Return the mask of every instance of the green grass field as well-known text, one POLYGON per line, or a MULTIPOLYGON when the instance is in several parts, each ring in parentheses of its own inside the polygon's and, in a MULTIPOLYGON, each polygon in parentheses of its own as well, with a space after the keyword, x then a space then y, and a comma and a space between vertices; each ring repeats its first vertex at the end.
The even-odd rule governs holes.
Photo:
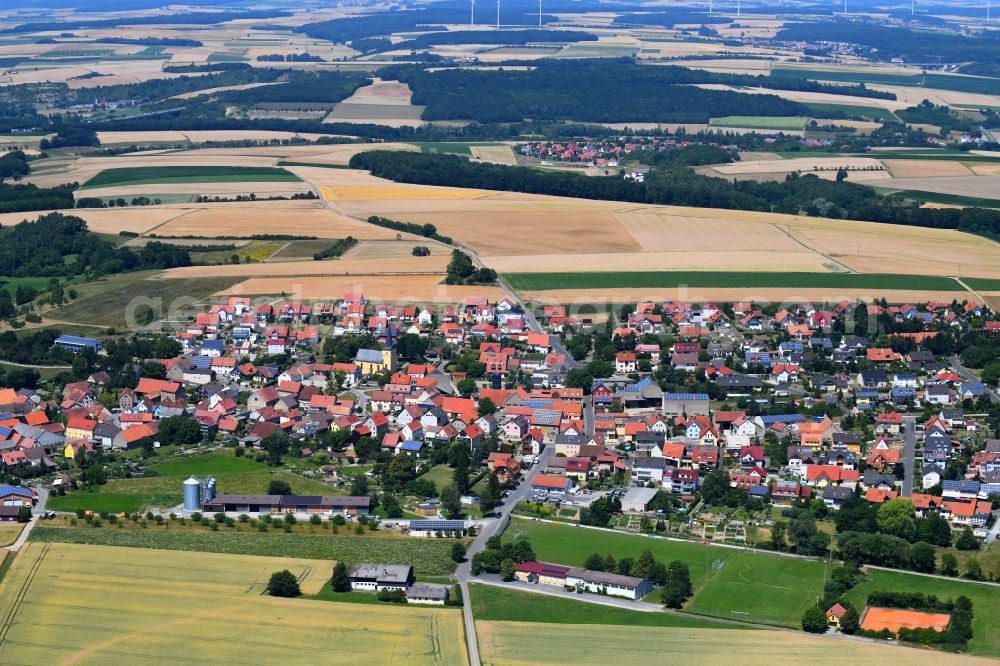
POLYGON ((864 581, 848 593, 847 597, 859 607, 864 607, 868 594, 877 591, 921 592, 925 594, 934 594, 941 598, 954 598, 960 595, 964 595, 973 601, 973 637, 968 646, 971 653, 996 658, 1000 657, 1000 624, 997 620, 1000 615, 1000 587, 958 580, 947 580, 909 574, 904 572, 871 570, 864 581))
POLYGON ((664 613, 650 613, 600 605, 579 601, 480 584, 471 584, 470 589, 474 615, 477 621, 508 621, 565 624, 592 624, 723 629, 731 628, 738 629, 744 628, 737 625, 719 623, 692 617, 686 617, 664 613))
POLYGON ((176 456, 151 466, 147 471, 160 477, 186 477, 191 475, 224 474, 231 474, 251 472, 266 472, 268 467, 250 458, 238 457, 227 452, 200 455, 176 456))
POLYGON ((431 481, 437 486, 440 492, 453 482, 453 469, 447 465, 436 465, 418 478, 431 481))
POLYGON ((29 537, 31 541, 70 543, 170 550, 307 558, 332 561, 343 560, 348 563, 371 562, 412 565, 417 573, 428 575, 445 575, 454 571, 455 565, 449 556, 453 539, 404 538, 382 531, 378 536, 345 534, 334 535, 328 530, 318 530, 315 534, 289 533, 270 531, 266 533, 225 531, 210 531, 205 529, 158 527, 151 524, 148 529, 123 529, 107 526, 101 528, 36 526, 29 537))
POLYGON ((238 282, 241 278, 188 278, 163 280, 153 279, 158 272, 142 272, 114 276, 74 287, 78 293, 78 299, 47 313, 48 317, 58 320, 105 327, 126 325, 129 314, 127 307, 130 300, 139 297, 150 299, 155 304, 154 313, 159 317, 179 317, 191 307, 192 299, 200 302, 213 294, 238 282), (125 299, 121 297, 126 293, 130 296, 125 299))
POLYGON ((99 173, 82 185, 81 189, 167 183, 243 182, 300 182, 299 178, 285 169, 269 167, 231 167, 227 166, 171 167, 140 167, 107 169, 99 173))
POLYGON ((46 288, 50 279, 49 277, 0 277, 0 290, 7 291, 13 298, 18 286, 22 285, 40 291, 46 288))
POLYGON ((132 513, 144 510, 150 506, 158 506, 165 509, 180 504, 182 500, 182 494, 167 494, 147 493, 143 494, 129 493, 109 493, 86 491, 77 491, 63 496, 50 496, 46 504, 47 509, 64 512, 71 512, 81 509, 85 511, 116 513, 132 513))
POLYGON ((954 280, 944 277, 913 275, 782 272, 730 272, 670 271, 654 272, 638 271, 634 272, 616 272, 514 273, 504 274, 504 278, 515 290, 528 291, 571 289, 645 288, 668 288, 682 286, 709 288, 833 288, 856 289, 953 291, 960 288, 954 280))
POLYGON ((515 519, 507 529, 505 539, 524 538, 529 540, 539 560, 580 567, 591 553, 610 554, 616 558, 637 557, 648 548, 659 561, 682 560, 688 565, 695 593, 685 610, 693 613, 733 620, 791 627, 798 627, 802 613, 822 592, 825 568, 823 563, 737 549, 712 547, 698 542, 655 539, 608 531, 577 528, 569 526, 515 519), (717 560, 725 563, 720 570, 712 566, 717 560))
POLYGON ((887 121, 896 120, 895 115, 890 111, 881 107, 871 106, 860 106, 845 104, 821 103, 811 103, 803 103, 816 114, 814 116, 825 118, 830 116, 825 114, 841 114, 879 121, 887 121))
POLYGON ((786 130, 803 130, 808 119, 800 116, 778 116, 774 117, 762 116, 727 116, 710 118, 709 126, 755 129, 786 130))
POLYGON ((342 491, 319 481, 312 480, 284 470, 271 468, 250 458, 238 458, 228 452, 169 458, 162 462, 149 466, 146 478, 112 479, 95 490, 80 490, 61 497, 54 496, 49 499, 49 508, 59 511, 92 510, 96 512, 131 513, 152 506, 167 508, 180 504, 182 500, 182 481, 192 475, 203 477, 212 474, 217 482, 217 493, 265 494, 272 479, 287 482, 295 494, 341 495, 342 491))

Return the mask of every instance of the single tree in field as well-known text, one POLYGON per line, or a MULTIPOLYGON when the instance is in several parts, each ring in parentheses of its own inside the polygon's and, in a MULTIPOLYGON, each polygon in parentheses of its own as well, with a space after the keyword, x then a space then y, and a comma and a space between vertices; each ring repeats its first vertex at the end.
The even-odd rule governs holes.
POLYGON ((295 597, 301 594, 299 583, 295 576, 288 569, 272 573, 266 589, 268 595, 279 597, 295 597))
POLYGON ((860 628, 860 616, 853 604, 845 603, 845 612, 840 621, 840 629, 843 634, 853 634, 860 628))
POLYGON ((802 617, 801 624, 804 631, 811 633, 821 634, 827 632, 828 626, 825 611, 817 606, 810 606, 804 613, 802 617))
POLYGON ((516 566, 513 559, 507 558, 501 563, 500 570, 500 575, 504 581, 511 581, 514 579, 516 571, 516 566))
POLYGON ((350 592, 351 586, 347 568, 343 561, 338 561, 334 567, 331 582, 331 586, 334 592, 350 592))
POLYGON ((662 587, 661 600, 668 608, 681 608, 686 600, 691 596, 693 589, 687 564, 678 560, 668 563, 666 584, 662 587))
POLYGON ((292 493, 291 488, 287 481, 277 479, 273 479, 269 482, 267 494, 270 495, 291 495, 292 493))

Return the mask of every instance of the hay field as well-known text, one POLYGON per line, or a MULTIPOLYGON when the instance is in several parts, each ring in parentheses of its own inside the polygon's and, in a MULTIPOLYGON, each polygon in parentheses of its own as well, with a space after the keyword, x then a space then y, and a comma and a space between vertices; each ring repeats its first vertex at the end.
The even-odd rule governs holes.
MULTIPOLYGON (((971 176, 976 174, 970 168, 961 162, 950 160, 898 160, 886 159, 881 161, 887 167, 893 178, 912 178, 958 176, 971 176)), ((1000 165, 986 164, 982 166, 994 167, 1000 165)))
MULTIPOLYGON (((149 206, 123 209, 116 208, 96 209, 76 209, 59 211, 64 214, 78 216, 86 221, 90 230, 99 233, 116 234, 121 231, 144 233, 184 213, 185 211, 167 207, 155 207, 149 206)), ((35 219, 48 211, 37 211, 0 214, 0 225, 9 226, 26 219, 35 219)))
POLYGON ((694 84, 701 88, 719 90, 726 90, 750 94, 759 94, 776 95, 784 99, 796 102, 878 107, 893 111, 899 110, 916 104, 920 101, 909 103, 897 100, 887 100, 826 93, 800 91, 778 90, 743 87, 738 88, 724 84, 694 84))
POLYGON ((408 267, 418 268, 422 265, 421 258, 412 256, 412 249, 419 245, 427 248, 431 252, 430 256, 446 255, 450 256, 451 248, 430 239, 415 241, 375 240, 368 240, 360 242, 341 256, 341 260, 398 259, 406 260, 408 267))
POLYGON ((158 236, 248 236, 258 234, 283 234, 324 238, 344 238, 349 235, 359 239, 395 239, 396 232, 352 219, 322 208, 280 207, 276 206, 260 207, 259 202, 249 203, 231 203, 216 208, 204 207, 200 204, 189 207, 187 213, 174 219, 156 230, 158 236))
POLYGON ((994 163, 986 163, 982 164, 978 163, 970 163, 966 165, 976 176, 1000 176, 1000 164, 994 163))
POLYGON ((356 605, 301 599, 278 599, 260 594, 270 574, 285 567, 304 578, 306 590, 315 591, 327 580, 332 563, 324 561, 146 550, 95 546, 29 543, 17 556, 0 590, 0 604, 5 622, 0 632, 0 661, 10 664, 43 664, 62 663, 105 664, 148 663, 159 660, 247 664, 264 663, 366 663, 467 664, 461 614, 452 610, 377 606, 365 606, 362 621, 356 605))
POLYGON ((83 184, 104 170, 155 167, 193 167, 216 166, 245 167, 272 167, 275 160, 270 157, 245 154, 216 156, 203 151, 189 151, 181 153, 170 153, 154 152, 108 157, 83 157, 73 160, 56 160, 58 168, 50 168, 49 160, 42 160, 37 163, 38 170, 23 179, 24 182, 36 184, 40 187, 48 187, 74 181, 83 184))
POLYGON ((994 176, 967 176, 958 176, 916 177, 906 178, 891 178, 878 183, 879 187, 891 188, 895 190, 913 190, 982 198, 989 199, 995 199, 1000 198, 1000 175, 994 176))
POLYGON ((407 84, 398 81, 382 80, 376 77, 370 85, 359 88, 349 97, 335 105, 322 122, 373 123, 395 127, 416 127, 425 124, 420 118, 425 107, 411 104, 412 93, 407 84))
POLYGON ((873 158, 855 157, 817 157, 815 158, 794 158, 782 160, 742 160, 738 162, 695 168, 697 172, 707 175, 743 179, 766 180, 783 180, 787 174, 797 172, 831 180, 836 178, 838 168, 849 169, 848 179, 855 182, 886 179, 890 177, 881 161, 873 158))
POLYGON ((825 638, 798 632, 761 630, 705 629, 585 625, 549 625, 533 622, 475 622, 482 661, 485 665, 602 666, 613 663, 648 663, 669 654, 669 661, 714 664, 731 660, 738 651, 740 664, 761 664, 823 663, 835 659, 840 662, 860 666, 881 666, 888 662, 901 666, 923 666, 930 659, 940 665, 995 663, 985 659, 934 652, 932 658, 926 650, 869 642, 825 638))
MULTIPOLYGON (((637 269, 682 269, 725 270, 731 265, 750 270, 846 271, 938 275, 961 275, 1000 278, 1000 246, 984 238, 953 231, 748 211, 645 205, 515 193, 474 193, 479 198, 462 199, 425 198, 430 191, 448 189, 399 185, 364 174, 361 187, 340 190, 344 197, 329 202, 334 209, 355 217, 379 215, 406 222, 434 224, 439 231, 478 253, 488 266, 511 272, 618 270, 631 260, 637 269)), ((315 169, 331 183, 349 178, 352 171, 315 169)), ((986 181, 983 177, 963 180, 986 181)))
POLYGON ((511 147, 506 145, 490 146, 484 146, 470 145, 469 147, 472 157, 481 161, 504 165, 517 165, 516 157, 511 147))
POLYGON ((498 301, 507 294, 498 287, 445 285, 443 273, 435 275, 370 276, 347 275, 315 277, 305 276, 249 278, 217 293, 220 296, 278 295, 283 293, 296 300, 323 300, 341 298, 347 292, 363 292, 368 299, 388 303, 422 303, 444 305, 457 303, 467 297, 484 297, 492 301, 498 301))

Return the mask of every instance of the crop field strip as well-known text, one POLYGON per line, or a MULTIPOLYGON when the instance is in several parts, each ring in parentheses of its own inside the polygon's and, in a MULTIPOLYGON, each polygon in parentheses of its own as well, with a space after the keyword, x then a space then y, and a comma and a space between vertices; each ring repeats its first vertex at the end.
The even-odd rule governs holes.
POLYGON ((185 166, 156 166, 154 167, 131 167, 106 169, 98 173, 83 184, 82 189, 172 183, 284 182, 299 182, 301 178, 284 169, 271 167, 185 166))
POLYGON ((342 560, 353 562, 373 560, 393 564, 409 564, 426 575, 447 575, 455 566, 450 558, 451 540, 398 537, 384 532, 378 536, 332 535, 328 533, 306 534, 275 532, 265 533, 181 530, 151 526, 147 529, 131 529, 79 527, 35 527, 30 536, 31 541, 113 546, 175 551, 292 557, 310 559, 342 560))
POLYGON ((712 288, 822 288, 951 291, 961 288, 954 279, 946 277, 872 273, 860 274, 838 273, 669 271, 637 271, 633 272, 619 272, 511 273, 504 274, 504 279, 517 291, 534 291, 568 289, 631 288, 669 288, 681 286, 712 288))
MULTIPOLYGON (((861 666, 883 666, 889 660, 897 666, 925 666, 930 658, 926 651, 869 642, 836 641, 799 632, 758 631, 587 625, 562 625, 516 622, 475 622, 482 661, 485 666, 604 666, 608 664, 631 663, 639 664, 661 659, 670 663, 724 663, 733 659, 737 651, 740 664, 770 666, 777 663, 826 663, 835 657, 838 662, 861 666)), ((993 663, 986 660, 935 652, 933 662, 939 665, 993 663)))
POLYGON ((143 553, 126 549, 56 544, 31 544, 18 555, 0 592, 0 607, 6 622, 0 648, 0 659, 6 663, 39 664, 68 660, 80 663, 128 663, 161 660, 177 662, 247 664, 280 661, 287 663, 386 663, 398 660, 420 664, 465 664, 465 652, 460 614, 441 609, 380 606, 366 609, 364 620, 357 619, 356 606, 323 601, 277 599, 260 594, 271 572, 285 567, 304 578, 304 591, 316 591, 326 583, 326 572, 333 562, 150 551, 143 553))

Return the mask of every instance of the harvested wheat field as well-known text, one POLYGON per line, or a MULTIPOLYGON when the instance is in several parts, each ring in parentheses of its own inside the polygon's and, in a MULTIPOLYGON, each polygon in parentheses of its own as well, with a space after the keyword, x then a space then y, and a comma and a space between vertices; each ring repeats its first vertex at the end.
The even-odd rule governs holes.
POLYGON ((728 271, 751 271, 760 270, 762 266, 779 266, 784 270, 795 272, 826 272, 831 270, 831 263, 819 255, 799 248, 799 251, 786 252, 696 251, 618 253, 604 253, 521 255, 492 255, 483 257, 485 264, 501 273, 544 272, 581 272, 594 270, 599 266, 602 272, 709 270, 714 267, 724 267, 728 271))
POLYGON ((496 146, 482 146, 470 145, 470 151, 473 158, 481 161, 504 165, 517 165, 516 157, 511 146, 504 145, 496 146))
MULTIPOLYGON (((184 213, 184 211, 171 208, 149 206, 123 209, 114 208, 96 209, 75 209, 58 211, 66 215, 73 215, 86 220, 89 230, 100 233, 116 234, 122 231, 138 233, 144 233, 184 213)), ((33 220, 49 211, 36 211, 0 214, 0 225, 9 226, 26 219, 33 220)))
POLYGON ((411 93, 408 84, 397 81, 385 81, 375 77, 371 84, 357 89, 350 97, 335 105, 323 121, 330 123, 336 122, 355 123, 374 123, 396 127, 411 126, 415 127, 425 124, 420 118, 425 107, 411 104, 411 93))
POLYGON ((175 219, 155 231, 160 236, 247 236, 263 234, 280 234, 326 238, 343 238, 350 236, 360 239, 395 239, 397 232, 361 222, 322 208, 307 208, 291 207, 284 209, 277 207, 259 207, 257 203, 228 203, 216 208, 204 207, 191 208, 188 213, 175 219))
POLYGON ((957 176, 970 176, 974 174, 966 165, 959 161, 943 160, 898 160, 886 159, 882 161, 894 178, 911 178, 957 176))
POLYGON ((1000 176, 1000 163, 967 163, 966 165, 972 172, 978 176, 1000 176))
POLYGON ((400 259, 405 259, 407 264, 406 268, 419 268, 427 257, 413 257, 412 250, 418 246, 426 247, 430 252, 430 256, 445 255, 450 255, 452 248, 431 239, 423 239, 415 241, 378 240, 366 240, 360 242, 341 256, 341 260, 400 259))
POLYGON ((893 178, 880 182, 877 186, 901 190, 913 190, 991 199, 1000 199, 1000 176, 966 176, 949 176, 905 178, 893 178))
POLYGON ((329 201, 349 200, 353 201, 408 200, 456 200, 473 199, 492 194, 488 191, 457 188, 439 187, 428 187, 401 185, 323 185, 319 188, 323 198, 329 201))
MULTIPOLYGON (((299 137, 309 140, 313 140, 326 135, 305 133, 301 134, 285 131, 251 130, 177 131, 138 131, 98 132, 98 137, 102 145, 130 144, 153 144, 166 143, 170 144, 195 143, 203 143, 209 141, 255 141, 286 140, 299 137)), ((253 155, 246 149, 233 149, 243 151, 232 154, 253 155)), ((285 146, 276 146, 275 149, 280 153, 285 146)), ((198 153, 204 155, 212 155, 207 151, 198 153)))
MULTIPOLYGON (((777 95, 786 100, 805 103, 816 103, 876 107, 894 111, 908 107, 920 102, 908 103, 895 100, 887 100, 826 93, 742 87, 738 88, 724 84, 695 84, 699 87, 707 89, 736 91, 749 94, 756 94, 777 95)), ((872 88, 878 87, 871 84, 872 88)))
POLYGON ((153 198, 157 195, 187 195, 193 197, 200 195, 233 198, 252 194, 258 197, 282 196, 289 197, 294 194, 307 192, 310 188, 302 182, 286 181, 240 181, 238 182, 170 182, 89 188, 75 191, 76 198, 93 197, 101 198, 143 196, 153 198))
POLYGON ((290 298, 301 300, 320 300, 340 298, 347 292, 363 292, 368 299, 388 303, 455 304, 467 297, 484 297, 497 302, 507 294, 499 287, 445 285, 443 273, 436 275, 414 275, 394 276, 348 275, 317 277, 303 276, 250 278, 218 293, 219 296, 238 295, 272 295, 285 294, 290 298))
POLYGON ((855 177, 854 171, 869 170, 873 171, 882 170, 884 166, 880 160, 863 157, 848 157, 811 157, 784 159, 779 161, 771 160, 743 160, 728 164, 712 165, 713 170, 725 175, 782 172, 788 173, 797 172, 808 173, 829 171, 835 174, 838 169, 843 168, 852 171, 851 178, 855 177))
POLYGON ((934 652, 932 657, 924 650, 863 641, 835 640, 796 632, 760 630, 667 628, 587 625, 551 625, 538 623, 478 621, 476 629, 483 665, 602 666, 611 663, 650 663, 655 655, 670 655, 671 661, 713 665, 731 659, 736 648, 741 663, 761 665, 826 662, 835 653, 837 661, 859 666, 881 666, 888 662, 901 666, 922 666, 932 659, 935 663, 949 666, 996 663, 985 659, 934 652), (594 636, 607 636, 607 640, 595 641, 594 636))
POLYGON ((76 545, 30 543, 18 553, 0 588, 0 605, 5 621, 0 649, 0 661, 9 664, 116 664, 187 661, 247 664, 264 663, 370 663, 467 664, 461 613, 450 609, 366 606, 361 620, 357 605, 304 599, 280 599, 260 594, 272 572, 287 568, 301 578, 304 591, 315 593, 329 578, 332 562, 326 561, 76 545))
MULTIPOLYGON (((562 270, 605 270, 602 261, 613 261, 616 268, 628 260, 614 255, 637 253, 677 253, 675 260, 664 255, 647 258, 634 254, 636 266, 682 268, 692 262, 684 253, 707 252, 702 270, 723 270, 728 262, 736 262, 745 270, 793 270, 790 265, 809 271, 845 271, 945 275, 963 275, 1000 278, 1000 246, 984 238, 955 231, 746 211, 632 204, 514 193, 488 193, 471 200, 406 198, 416 186, 404 186, 368 176, 368 184, 351 191, 351 197, 371 192, 381 195, 382 199, 350 199, 330 201, 332 207, 354 217, 379 215, 406 222, 434 224, 439 231, 478 253, 487 265, 522 272, 562 270), (582 258, 564 255, 587 255, 584 268, 582 258)), ((344 178, 352 171, 329 170, 344 178)), ((987 178, 965 178, 976 182, 987 178)))

